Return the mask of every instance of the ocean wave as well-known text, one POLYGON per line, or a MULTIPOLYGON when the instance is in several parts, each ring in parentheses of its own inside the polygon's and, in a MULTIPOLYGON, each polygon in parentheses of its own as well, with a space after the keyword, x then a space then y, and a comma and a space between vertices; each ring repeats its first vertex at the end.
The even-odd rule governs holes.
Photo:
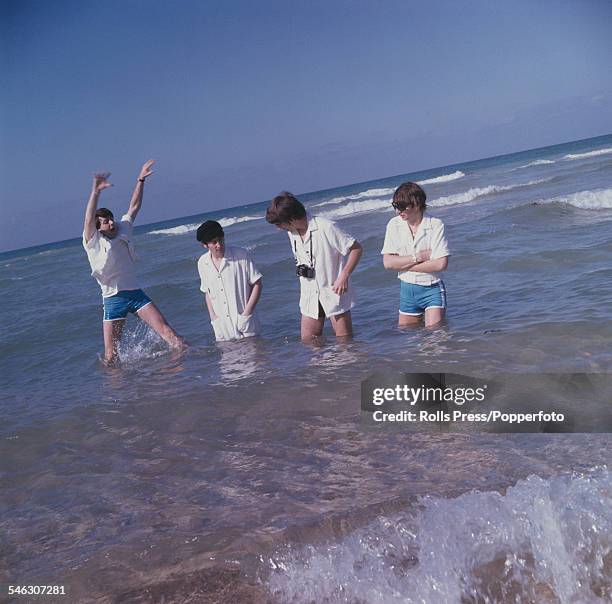
POLYGON ((465 175, 463 172, 458 170, 456 172, 441 176, 419 181, 416 183, 420 185, 440 183, 453 181, 464 177, 465 175))
MULTIPOLYGON (((194 224, 180 225, 172 228, 149 231, 148 234, 165 235, 179 235, 195 231, 201 223, 192 223, 194 224)), ((219 224, 224 228, 238 223, 249 221, 262 219, 262 216, 245 216, 241 217, 234 217, 222 218, 218 220, 219 224)))
POLYGON ((565 155, 563 159, 570 160, 575 160, 603 155, 612 153, 612 148, 605 148, 601 149, 592 151, 578 154, 569 154, 565 155))
POLYGON ((612 473, 604 467, 585 475, 557 476, 548 479, 532 476, 507 489, 506 493, 473 491, 452 499, 426 497, 407 511, 380 517, 369 524, 335 541, 291 549, 270 558, 269 589, 283 602, 407 602, 522 601, 597 602, 601 593, 609 593, 612 583, 604 561, 609 551, 609 536, 612 526, 612 473))
POLYGON ((149 231, 147 234, 164 235, 179 235, 194 231, 199 227, 199 223, 193 223, 195 224, 181 225, 172 228, 149 231))
MULTIPOLYGON (((353 195, 337 197, 331 199, 311 206, 312 207, 317 207, 340 204, 346 201, 352 201, 367 198, 389 196, 393 194, 397 187, 385 188, 370 189, 353 195)), ((453 181, 465 177, 464 173, 459 170, 455 172, 424 180, 415 182, 420 185, 441 183, 453 181)))
POLYGON ((612 209, 612 189, 600 189, 598 190, 587 190, 575 193, 570 195, 557 197, 545 200, 538 203, 560 203, 570 205, 577 208, 591 210, 612 209))
POLYGON ((519 166, 509 171, 513 171, 530 167, 543 165, 547 165, 557 163, 553 160, 539 159, 541 160, 536 160, 527 164, 519 166))
POLYGON ((505 192, 519 188, 523 188, 540 184, 545 182, 549 182, 553 178, 545 178, 523 183, 519 183, 512 185, 490 185, 483 187, 475 187, 463 192, 435 199, 428 203, 429 206, 436 207, 467 203, 472 201, 480 197, 494 193, 505 192))
POLYGON ((395 188, 380 188, 378 189, 370 189, 353 195, 337 197, 331 199, 327 201, 316 204, 310 207, 317 207, 342 203, 348 200, 356 200, 371 197, 378 197, 392 194, 395 190, 395 188))
POLYGON ((260 220, 264 218, 263 216, 245 216, 241 217, 237 217, 223 218, 218 220, 222 227, 232 226, 231 225, 244 222, 256 220, 260 220))
POLYGON ((331 219, 337 218, 349 215, 353 215, 358 213, 383 209, 389 209, 389 199, 374 199, 360 202, 350 202, 338 208, 318 213, 315 215, 331 219))

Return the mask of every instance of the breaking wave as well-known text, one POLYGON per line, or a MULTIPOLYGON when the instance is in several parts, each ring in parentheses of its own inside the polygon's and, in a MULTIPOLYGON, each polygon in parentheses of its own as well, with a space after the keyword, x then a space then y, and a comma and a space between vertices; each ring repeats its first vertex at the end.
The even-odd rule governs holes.
POLYGON ((472 201, 480 197, 491 194, 509 191, 514 189, 532 186, 553 180, 550 178, 545 178, 518 184, 510 185, 490 185, 483 187, 472 188, 463 192, 435 199, 427 204, 433 207, 436 207, 467 203, 472 201))
POLYGON ((553 160, 539 159, 541 160, 536 160, 527 164, 519 166, 509 171, 513 171, 530 167, 543 165, 547 165, 557 163, 553 160))
POLYGON ((577 208, 591 210, 612 209, 612 189, 602 189, 598 190, 588 190, 579 192, 569 195, 548 199, 539 203, 560 203, 570 205, 577 208))
POLYGON ((611 592, 612 474, 607 468, 600 468, 587 475, 559 476, 548 479, 532 476, 507 489, 505 494, 494 492, 470 492, 453 499, 426 497, 410 511, 383 517, 333 543, 313 545, 274 556, 267 561, 271 571, 267 586, 281 601, 310 602, 416 603, 421 602, 571 602, 593 603, 605 601, 611 592))
POLYGON ((563 159, 570 160, 575 160, 603 155, 612 153, 612 148, 606 148, 597 150, 578 154, 569 154, 565 155, 563 159))
POLYGON ((178 235, 183 234, 194 231, 199 227, 199 223, 193 223, 195 224, 182 225, 171 228, 149 231, 148 234, 165 235, 178 235))
MULTIPOLYGON (((192 223, 194 224, 180 225, 172 228, 149 231, 148 234, 167 235, 179 235, 195 231, 199 227, 200 223, 192 223)), ((245 216, 241 217, 235 217, 221 218, 218 221, 223 228, 239 223, 249 221, 262 219, 262 216, 245 216)))
POLYGON ((338 208, 318 213, 315 215, 331 219, 337 218, 349 215, 353 215, 358 213, 383 209, 389 209, 389 198, 385 199, 376 199, 359 202, 350 202, 338 208))
POLYGON ((338 204, 348 200, 356 200, 365 198, 378 197, 386 195, 391 195, 395 190, 395 188, 379 188, 377 189, 370 189, 353 195, 337 197, 331 199, 311 206, 312 207, 318 207, 338 204))
MULTIPOLYGON (((391 188, 382 188, 370 189, 353 195, 337 197, 331 199, 311 206, 312 207, 318 207, 342 203, 348 200, 351 201, 367 198, 389 196, 393 194, 396 188, 397 187, 391 188)), ((464 177, 466 175, 463 172, 458 170, 452 173, 424 180, 416 181, 419 185, 433 184, 453 181, 464 177)))
POLYGON ((453 181, 464 177, 465 175, 463 172, 458 170, 456 172, 449 174, 420 181, 416 181, 420 185, 431 184, 447 182, 453 181))

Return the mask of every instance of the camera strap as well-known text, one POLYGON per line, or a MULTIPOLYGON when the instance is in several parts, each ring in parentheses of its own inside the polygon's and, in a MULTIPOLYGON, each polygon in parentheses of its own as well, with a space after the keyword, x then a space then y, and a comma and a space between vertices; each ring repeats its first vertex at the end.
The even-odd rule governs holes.
MULTIPOLYGON (((313 252, 312 233, 309 240, 310 253, 309 256, 309 262, 310 268, 314 269, 313 252)), ((297 267, 299 264, 297 253, 297 238, 293 238, 294 250, 294 257, 296 265, 297 267)))

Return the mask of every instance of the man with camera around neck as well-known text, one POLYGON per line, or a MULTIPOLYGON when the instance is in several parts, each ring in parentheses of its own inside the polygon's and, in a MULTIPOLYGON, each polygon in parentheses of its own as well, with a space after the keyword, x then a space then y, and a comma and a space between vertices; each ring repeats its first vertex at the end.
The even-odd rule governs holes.
POLYGON ((283 192, 273 199, 266 212, 266 220, 280 229, 287 231, 296 264, 296 273, 300 280, 301 337, 304 342, 310 342, 322 334, 325 318, 328 316, 337 337, 348 338, 352 336, 351 310, 354 305, 354 294, 349 282, 349 277, 357 265, 362 254, 362 246, 355 239, 338 228, 335 223, 322 217, 309 216, 301 202, 289 192, 283 192))

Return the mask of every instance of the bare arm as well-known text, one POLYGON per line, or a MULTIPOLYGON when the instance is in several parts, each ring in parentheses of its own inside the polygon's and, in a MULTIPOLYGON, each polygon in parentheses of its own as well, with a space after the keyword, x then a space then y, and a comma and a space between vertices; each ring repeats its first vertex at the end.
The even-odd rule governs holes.
POLYGON ((407 270, 418 272, 427 273, 434 273, 443 271, 447 268, 448 264, 448 256, 445 257, 424 261, 407 270))
POLYGON ((142 204, 144 185, 145 179, 153 173, 151 168, 154 163, 154 160, 148 160, 141 168, 137 182, 132 195, 127 213, 131 216, 132 220, 134 220, 140 209, 142 204))
POLYGON ((442 271, 446 269, 448 265, 448 257, 444 257, 430 260, 430 250, 427 250, 417 253, 416 258, 409 256, 401 256, 393 254, 383 254, 383 264, 386 269, 402 271, 409 271, 429 273, 433 273, 442 271))
POLYGON ((349 277, 357 265, 362 255, 363 250, 362 246, 359 242, 355 241, 349 250, 348 259, 343 270, 332 286, 332 291, 337 294, 340 295, 346 292, 348 288, 348 283, 349 277))
POLYGON ((253 284, 247 303, 242 314, 244 316, 248 316, 252 314, 261 295, 262 289, 262 280, 261 278, 253 284))
POLYGON ((205 300, 206 304, 211 320, 212 321, 216 320, 217 316, 214 310, 210 297, 206 292, 205 296, 205 300))
POLYGON ((99 196, 102 190, 112 186, 107 180, 110 175, 109 171, 102 173, 94 173, 92 189, 88 200, 85 213, 84 226, 84 234, 87 242, 92 238, 96 231, 96 222, 95 215, 97 208, 99 196))

